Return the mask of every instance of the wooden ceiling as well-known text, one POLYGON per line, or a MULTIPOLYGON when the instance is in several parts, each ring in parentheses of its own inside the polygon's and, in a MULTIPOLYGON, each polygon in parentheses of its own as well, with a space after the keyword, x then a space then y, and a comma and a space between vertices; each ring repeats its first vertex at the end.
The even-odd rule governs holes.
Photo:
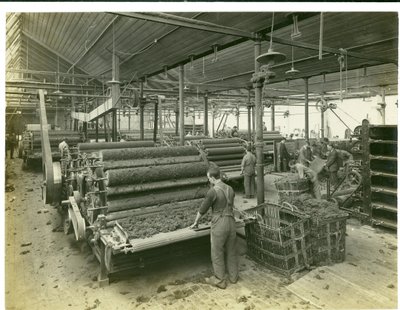
POLYGON ((304 78, 309 78, 309 92, 316 95, 323 91, 337 95, 341 84, 347 95, 362 96, 368 91, 377 93, 380 87, 385 87, 388 94, 397 94, 398 22, 397 12, 328 12, 323 14, 323 46, 332 50, 341 50, 346 62, 341 74, 338 59, 340 53, 324 52, 321 60, 317 59, 319 51, 308 46, 318 46, 320 39, 320 16, 318 12, 300 13, 298 26, 302 36, 293 40, 293 61, 295 69, 300 71, 295 77, 289 77, 286 73, 292 66, 292 48, 290 44, 293 21, 287 12, 274 13, 274 30, 271 34, 272 12, 187 12, 182 13, 170 13, 172 24, 160 22, 168 19, 155 20, 156 13, 148 17, 154 21, 137 18, 140 14, 130 13, 8 13, 7 18, 6 89, 9 93, 9 102, 18 99, 18 92, 37 87, 43 87, 43 82, 53 84, 45 86, 53 92, 56 87, 65 92, 73 89, 84 94, 101 94, 106 81, 111 80, 112 56, 113 50, 120 59, 120 81, 138 88, 139 79, 146 79, 145 89, 170 90, 172 96, 177 96, 178 64, 184 64, 186 85, 193 95, 202 95, 206 90, 211 94, 247 96, 249 84, 254 68, 254 40, 239 33, 260 33, 266 36, 262 42, 262 54, 268 51, 269 41, 265 40, 272 36, 273 49, 286 55, 286 60, 272 67, 277 76, 270 83, 265 95, 275 98, 291 96, 301 98, 304 93, 304 78), (197 29, 203 22, 212 23, 206 31, 197 29), (234 28, 235 35, 226 34, 223 30, 234 28), (190 20, 194 27, 183 26, 190 20), (25 70, 23 75, 14 70, 25 70), (57 83, 57 71, 61 79, 57 83), (216 55, 213 48, 218 45, 216 55))

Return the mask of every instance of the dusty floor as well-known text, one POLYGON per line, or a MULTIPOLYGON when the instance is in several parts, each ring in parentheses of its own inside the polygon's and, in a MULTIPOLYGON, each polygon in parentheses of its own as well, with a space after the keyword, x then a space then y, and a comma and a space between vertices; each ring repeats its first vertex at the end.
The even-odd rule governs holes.
MULTIPOLYGON (((188 309, 311 309, 322 307, 309 298, 299 297, 288 289, 291 281, 279 275, 257 265, 245 256, 245 242, 240 239, 240 281, 235 285, 231 285, 224 291, 209 286, 203 282, 204 276, 210 275, 211 269, 209 255, 164 262, 160 265, 149 267, 130 273, 111 277, 109 286, 99 288, 96 281, 98 270, 98 263, 92 254, 90 248, 84 244, 77 244, 71 235, 66 236, 60 229, 59 215, 54 208, 42 203, 40 186, 42 179, 41 171, 21 171, 21 159, 6 162, 8 174, 7 183, 14 185, 14 190, 6 193, 5 216, 6 220, 5 269, 6 267, 5 298, 7 309, 188 309)), ((393 245, 392 250, 384 248, 384 253, 395 253, 384 257, 385 261, 390 260, 390 268, 396 269, 397 255, 393 245)), ((397 290, 397 270, 392 270, 389 289, 397 290)), ((236 203, 243 207, 255 204, 255 200, 245 200, 238 194, 236 203)), ((389 234, 390 244, 396 243, 396 235, 389 234)), ((266 199, 273 200, 275 193, 266 193, 266 199)), ((391 301, 387 308, 396 308, 397 302, 391 301)))

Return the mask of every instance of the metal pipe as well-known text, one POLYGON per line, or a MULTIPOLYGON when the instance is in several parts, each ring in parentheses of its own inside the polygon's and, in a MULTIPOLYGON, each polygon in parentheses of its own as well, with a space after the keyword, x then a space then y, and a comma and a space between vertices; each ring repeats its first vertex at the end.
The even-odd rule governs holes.
POLYGON ((183 146, 184 144, 184 133, 185 135, 184 128, 184 66, 182 63, 179 67, 179 115, 180 145, 183 146))
POLYGON ((117 111, 118 110, 114 109, 112 111, 112 140, 113 142, 117 142, 117 111))
POLYGON ((256 113, 255 109, 255 105, 253 105, 251 106, 252 114, 252 133, 256 134, 254 133, 256 132, 255 125, 256 113))
POLYGON ((98 142, 99 130, 99 126, 98 117, 95 122, 96 122, 95 125, 96 123, 95 128, 95 136, 96 142, 98 142))
POLYGON ((196 128, 195 123, 195 112, 193 109, 193 116, 192 114, 193 123, 192 130, 192 134, 195 135, 196 128))
POLYGON ((178 99, 175 103, 175 135, 178 136, 179 134, 179 101, 178 99))
MULTIPOLYGON (((261 98, 262 92, 263 83, 255 83, 255 97, 256 123, 256 144, 255 142, 256 150, 256 156, 257 186, 257 205, 264 203, 264 180, 263 149, 263 107, 261 98)), ((254 47, 255 67, 255 73, 258 73, 260 70, 260 63, 258 63, 256 59, 261 53, 261 41, 256 39, 254 47)))
POLYGON ((157 136, 158 122, 158 108, 159 104, 158 100, 157 100, 154 105, 154 123, 153 134, 153 138, 154 144, 157 140, 157 136))
POLYGON ((309 103, 308 96, 309 92, 308 83, 308 78, 306 78, 304 79, 305 83, 305 139, 308 140, 309 138, 309 103))
POLYGON ((143 81, 140 81, 140 100, 139 104, 140 120, 140 140, 144 140, 144 104, 143 104, 141 99, 142 99, 144 94, 143 93, 143 81))
POLYGON ((208 95, 207 91, 204 95, 204 135, 207 136, 208 136, 208 95))
POLYGON ((381 106, 382 119, 382 123, 384 126, 386 122, 385 117, 386 104, 385 99, 385 89, 386 88, 382 87, 382 96, 381 94, 382 98, 382 103, 380 104, 381 106))
POLYGON ((105 141, 107 142, 109 141, 108 137, 107 128, 106 115, 104 115, 103 118, 104 129, 105 137, 105 141))
POLYGON ((275 102, 272 102, 271 107, 271 131, 274 131, 275 129, 275 104, 276 106, 275 102))
POLYGON ((248 116, 248 141, 251 142, 251 100, 251 88, 248 88, 248 100, 247 104, 248 116))
POLYGON ((212 106, 212 125, 211 138, 214 138, 215 128, 215 107, 213 103, 212 106))
POLYGON ((324 138, 324 113, 321 109, 321 138, 324 138))

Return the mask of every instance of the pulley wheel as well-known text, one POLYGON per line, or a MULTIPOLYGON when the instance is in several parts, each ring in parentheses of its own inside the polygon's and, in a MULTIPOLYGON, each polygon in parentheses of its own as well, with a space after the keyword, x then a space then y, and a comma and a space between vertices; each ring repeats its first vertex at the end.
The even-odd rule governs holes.
POLYGON ((49 171, 45 164, 43 168, 44 172, 44 176, 45 180, 43 185, 43 197, 46 204, 54 203, 60 201, 62 192, 62 179, 61 166, 59 162, 53 162, 50 170, 49 171))

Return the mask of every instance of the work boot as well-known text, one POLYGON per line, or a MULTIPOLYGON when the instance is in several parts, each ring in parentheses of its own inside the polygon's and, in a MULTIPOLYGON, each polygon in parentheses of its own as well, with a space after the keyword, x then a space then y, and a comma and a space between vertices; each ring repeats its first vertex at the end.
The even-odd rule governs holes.
POLYGON ((234 279, 229 278, 229 282, 233 284, 236 284, 238 282, 239 278, 240 277, 237 277, 234 279))
POLYGON ((207 278, 205 280, 206 283, 219 288, 221 289, 225 289, 227 287, 227 283, 225 279, 223 280, 221 280, 215 277, 215 276, 211 276, 213 277, 207 278))

